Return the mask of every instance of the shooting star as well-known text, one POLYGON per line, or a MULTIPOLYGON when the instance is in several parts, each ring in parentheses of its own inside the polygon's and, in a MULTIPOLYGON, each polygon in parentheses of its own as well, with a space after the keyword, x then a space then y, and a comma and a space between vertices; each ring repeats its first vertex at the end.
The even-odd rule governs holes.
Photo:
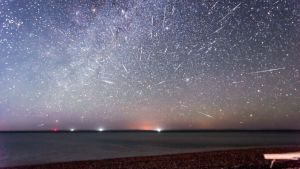
POLYGON ((247 73, 250 74, 257 74, 262 73, 271 72, 279 70, 283 70, 286 68, 284 67, 280 68, 270 69, 264 70, 253 72, 247 73))
POLYGON ((165 83, 167 81, 162 81, 158 83, 156 84, 159 85, 165 83))
POLYGON ((213 34, 217 33, 225 27, 223 26, 217 29, 217 30, 212 33, 213 34))
POLYGON ((208 14, 211 14, 212 10, 215 8, 219 1, 217 1, 209 10, 208 14))
POLYGON ((244 83, 243 82, 245 81, 233 81, 232 84, 244 83))
POLYGON ((115 83, 112 81, 106 80, 102 80, 103 82, 111 85, 115 83))
POLYGON ((42 127, 46 125, 43 123, 42 123, 38 125, 38 127, 42 127))
POLYGON ((236 10, 241 4, 240 2, 237 6, 236 6, 231 10, 232 12, 236 10))
POLYGON ((218 23, 221 22, 226 19, 229 15, 233 14, 233 12, 242 4, 240 3, 237 5, 228 12, 223 18, 218 21, 218 23))
POLYGON ((113 37, 115 37, 114 31, 113 31, 112 27, 109 27, 113 37))
POLYGON ((122 64, 123 68, 126 72, 127 74, 128 72, 128 71, 124 64, 122 64))
POLYGON ((175 72, 177 72, 177 70, 181 67, 182 63, 181 63, 175 68, 175 72))
POLYGON ((214 117, 208 114, 200 112, 198 112, 198 113, 203 115, 209 118, 214 118, 214 117))

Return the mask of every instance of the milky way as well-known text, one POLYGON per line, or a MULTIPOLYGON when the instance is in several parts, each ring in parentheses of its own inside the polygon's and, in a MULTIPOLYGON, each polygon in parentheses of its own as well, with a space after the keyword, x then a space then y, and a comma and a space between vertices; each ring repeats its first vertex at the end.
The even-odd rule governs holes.
POLYGON ((300 4, 298 0, 233 1, 194 0, 182 1, 150 0, 110 1, 45 1, 41 0, 13 1, 0 0, 0 130, 6 130, 91 129, 225 129, 229 128, 246 129, 277 129, 281 128, 300 129, 300 54, 300 4))

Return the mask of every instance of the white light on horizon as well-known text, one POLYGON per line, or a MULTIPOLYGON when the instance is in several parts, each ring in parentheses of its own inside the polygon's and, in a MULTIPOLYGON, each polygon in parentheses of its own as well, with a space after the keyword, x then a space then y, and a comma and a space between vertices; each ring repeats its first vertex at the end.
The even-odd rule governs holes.
POLYGON ((163 130, 161 128, 157 128, 156 130, 157 132, 161 132, 163 130))
POLYGON ((101 128, 96 129, 100 132, 105 131, 103 130, 105 129, 101 128))
POLYGON ((70 132, 74 132, 75 130, 76 129, 72 128, 71 127, 70 132))

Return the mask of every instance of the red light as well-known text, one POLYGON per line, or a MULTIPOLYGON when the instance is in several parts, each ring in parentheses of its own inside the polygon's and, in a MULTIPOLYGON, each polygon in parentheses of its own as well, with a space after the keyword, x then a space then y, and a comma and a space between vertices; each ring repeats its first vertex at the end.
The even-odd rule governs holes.
POLYGON ((55 128, 51 130, 54 132, 57 132, 58 130, 59 129, 55 128))

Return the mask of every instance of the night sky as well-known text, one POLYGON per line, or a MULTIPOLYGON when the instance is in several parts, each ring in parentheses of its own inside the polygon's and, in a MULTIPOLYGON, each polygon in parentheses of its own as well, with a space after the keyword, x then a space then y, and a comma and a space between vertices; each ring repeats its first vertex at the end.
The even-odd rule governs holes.
POLYGON ((102 128, 106 130, 113 129, 246 129, 300 129, 300 0, 259 0, 255 1, 243 0, 239 1, 235 0, 135 0, 123 1, 113 0, 109 1, 59 0, 0 0, 0 130, 19 130, 88 129, 95 130, 102 128))

